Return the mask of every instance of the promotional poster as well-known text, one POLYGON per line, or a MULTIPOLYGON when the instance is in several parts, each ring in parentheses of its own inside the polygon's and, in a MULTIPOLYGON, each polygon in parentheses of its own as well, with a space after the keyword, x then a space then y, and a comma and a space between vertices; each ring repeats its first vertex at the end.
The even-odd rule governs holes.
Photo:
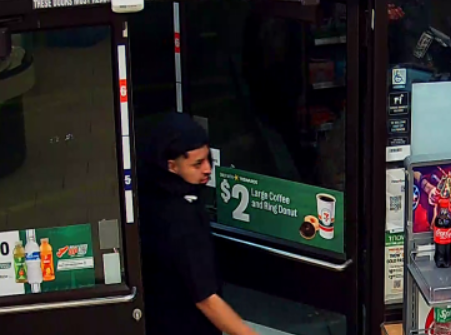
POLYGON ((95 285, 95 278, 91 228, 89 224, 62 227, 30 229, 5 232, 0 232, 0 296, 5 296, 36 293, 40 293, 91 287, 95 285))
POLYGON ((218 223, 232 226, 277 238, 311 246, 339 253, 344 253, 344 196, 342 192, 294 182, 230 168, 216 167, 217 195, 217 207, 218 223))
POLYGON ((385 300, 388 304, 392 300, 398 300, 403 298, 404 278, 404 233, 396 233, 394 234, 386 233, 385 240, 385 300))
POLYGON ((442 165, 440 166, 431 166, 415 168, 413 172, 413 232, 418 233, 431 231, 433 228, 433 224, 437 215, 438 205, 441 199, 450 199, 451 191, 451 165, 442 165))

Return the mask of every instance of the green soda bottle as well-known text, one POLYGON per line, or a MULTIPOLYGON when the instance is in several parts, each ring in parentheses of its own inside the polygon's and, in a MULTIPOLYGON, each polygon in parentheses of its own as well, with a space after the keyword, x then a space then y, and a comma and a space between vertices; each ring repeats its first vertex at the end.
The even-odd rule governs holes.
POLYGON ((27 281, 27 270, 25 260, 25 249, 24 249, 22 241, 18 241, 15 245, 15 248, 13 253, 14 263, 15 275, 15 279, 16 283, 26 283, 27 281))

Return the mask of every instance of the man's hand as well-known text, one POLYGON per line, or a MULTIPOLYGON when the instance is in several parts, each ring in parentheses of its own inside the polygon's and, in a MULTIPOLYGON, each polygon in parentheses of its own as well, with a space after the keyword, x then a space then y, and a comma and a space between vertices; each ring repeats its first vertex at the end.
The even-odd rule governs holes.
POLYGON ((243 321, 223 299, 215 294, 201 302, 196 304, 197 308, 220 330, 225 333, 229 335, 259 335, 247 325, 243 321))
POLYGON ((432 206, 438 205, 437 204, 437 200, 436 187, 434 187, 429 191, 428 196, 428 203, 432 206))

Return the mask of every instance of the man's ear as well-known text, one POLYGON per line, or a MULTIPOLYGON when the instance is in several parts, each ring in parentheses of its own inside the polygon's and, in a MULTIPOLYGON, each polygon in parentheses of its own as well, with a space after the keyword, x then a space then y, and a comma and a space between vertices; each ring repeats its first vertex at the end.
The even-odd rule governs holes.
POLYGON ((177 165, 175 160, 168 160, 168 170, 173 173, 177 174, 178 170, 177 165))

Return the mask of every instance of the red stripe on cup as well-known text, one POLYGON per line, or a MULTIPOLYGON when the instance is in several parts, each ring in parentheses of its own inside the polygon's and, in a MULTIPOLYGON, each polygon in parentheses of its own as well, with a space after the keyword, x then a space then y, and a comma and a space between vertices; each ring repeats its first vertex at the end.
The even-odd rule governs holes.
POLYGON ((331 228, 320 225, 320 229, 327 232, 332 232, 334 231, 334 227, 331 227, 331 228))

